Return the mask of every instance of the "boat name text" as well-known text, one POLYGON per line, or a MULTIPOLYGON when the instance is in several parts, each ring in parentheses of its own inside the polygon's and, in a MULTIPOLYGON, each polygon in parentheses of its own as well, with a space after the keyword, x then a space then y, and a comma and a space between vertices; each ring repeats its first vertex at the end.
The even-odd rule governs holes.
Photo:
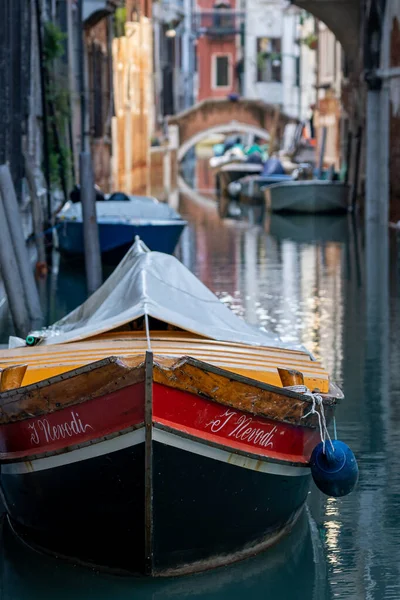
POLYGON ((28 429, 31 430, 31 435, 30 440, 32 445, 38 445, 42 442, 49 443, 57 441, 61 439, 71 438, 78 435, 86 433, 88 429, 93 430, 93 427, 89 424, 84 424, 81 420, 78 413, 71 411, 71 420, 66 421, 63 423, 55 425, 50 424, 48 418, 40 419, 28 425, 28 429))
POLYGON ((227 437, 234 438, 243 442, 249 442, 255 445, 267 448, 273 448, 273 439, 277 430, 277 426, 273 426, 269 431, 257 427, 251 426, 253 422, 253 418, 245 415, 241 415, 237 418, 240 413, 227 409, 224 413, 212 420, 206 427, 210 427, 212 433, 226 432, 227 428, 235 427, 228 433, 227 437))

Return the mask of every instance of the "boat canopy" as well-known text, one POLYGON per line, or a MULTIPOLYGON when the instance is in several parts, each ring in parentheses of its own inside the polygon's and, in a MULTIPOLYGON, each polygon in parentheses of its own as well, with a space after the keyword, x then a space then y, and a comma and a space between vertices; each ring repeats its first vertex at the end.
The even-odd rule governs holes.
POLYGON ((102 286, 81 305, 53 325, 30 335, 42 338, 40 344, 58 344, 82 340, 117 329, 145 315, 192 333, 214 340, 270 347, 286 347, 294 349, 302 349, 298 346, 283 344, 277 336, 248 324, 229 309, 175 257, 162 253, 150 251, 139 238, 133 245, 119 265, 102 286))

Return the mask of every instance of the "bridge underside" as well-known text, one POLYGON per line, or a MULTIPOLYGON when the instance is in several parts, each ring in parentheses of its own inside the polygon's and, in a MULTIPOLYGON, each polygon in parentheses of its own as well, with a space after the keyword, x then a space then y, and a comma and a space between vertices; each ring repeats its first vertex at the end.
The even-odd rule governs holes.
POLYGON ((360 46, 360 0, 291 0, 295 5, 306 10, 325 23, 334 34, 341 44, 345 52, 348 59, 352 62, 358 59, 360 46))

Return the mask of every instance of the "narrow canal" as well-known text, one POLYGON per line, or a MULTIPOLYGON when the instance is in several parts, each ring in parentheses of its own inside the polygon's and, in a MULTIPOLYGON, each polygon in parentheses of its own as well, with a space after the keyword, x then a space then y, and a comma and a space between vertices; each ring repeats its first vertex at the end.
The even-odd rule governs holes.
MULTIPOLYGON (((343 499, 324 498, 314 490, 310 494, 307 511, 289 536, 274 548, 248 561, 200 575, 167 581, 150 581, 112 578, 35 554, 5 531, 0 556, 1 598, 5 600, 66 599, 136 599, 190 598, 220 600, 249 598, 312 600, 399 600, 400 593, 400 241, 393 232, 390 241, 391 277, 390 296, 387 307, 367 299, 362 236, 348 217, 309 218, 277 217, 261 222, 254 212, 241 219, 221 221, 206 194, 192 198, 182 193, 178 199, 180 211, 189 221, 177 254, 184 263, 231 308, 250 322, 277 332, 285 340, 299 340, 321 359, 344 390, 346 396, 337 413, 338 435, 352 447, 359 461, 360 479, 356 492, 343 499)), ((54 321, 85 299, 84 271, 61 264, 42 290, 49 320, 54 321)), ((9 331, 4 319, 0 327, 0 342, 6 342, 9 331)))

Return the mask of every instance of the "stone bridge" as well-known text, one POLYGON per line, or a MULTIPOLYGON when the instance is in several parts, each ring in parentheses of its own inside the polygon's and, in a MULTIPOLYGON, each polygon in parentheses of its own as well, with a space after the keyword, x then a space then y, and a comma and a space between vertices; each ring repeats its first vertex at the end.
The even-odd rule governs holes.
POLYGON ((279 107, 258 100, 240 99, 234 101, 227 99, 207 99, 168 119, 170 146, 178 149, 177 158, 180 163, 188 150, 211 135, 218 133, 250 133, 267 140, 272 137, 276 140, 282 140, 285 125, 289 123, 297 123, 296 119, 291 118, 280 111, 279 107))

